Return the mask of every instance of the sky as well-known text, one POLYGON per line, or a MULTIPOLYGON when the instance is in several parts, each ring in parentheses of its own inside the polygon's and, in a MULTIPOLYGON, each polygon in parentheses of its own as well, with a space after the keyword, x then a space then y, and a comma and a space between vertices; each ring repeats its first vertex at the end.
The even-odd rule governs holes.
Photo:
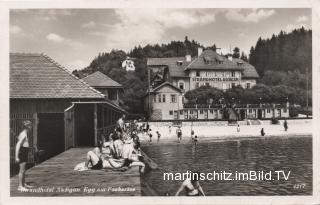
POLYGON ((173 40, 184 40, 186 35, 190 40, 194 39, 204 46, 211 46, 215 44, 225 53, 237 46, 248 55, 250 47, 255 45, 259 37, 270 38, 273 34, 277 34, 282 30, 288 32, 303 26, 311 30, 311 9, 294 8, 286 9, 281 8, 245 9, 209 9, 15 9, 10 11, 10 52, 44 53, 71 71, 77 69, 81 69, 88 66, 93 59, 101 52, 109 52, 113 49, 128 51, 139 45, 168 43, 173 40))

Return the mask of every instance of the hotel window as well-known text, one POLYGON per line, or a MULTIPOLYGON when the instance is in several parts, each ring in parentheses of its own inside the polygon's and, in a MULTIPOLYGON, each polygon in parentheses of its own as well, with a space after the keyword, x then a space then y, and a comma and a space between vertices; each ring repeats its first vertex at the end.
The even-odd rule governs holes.
POLYGON ((252 113, 252 109, 249 109, 249 113, 252 113))
POLYGON ((210 110, 210 113, 213 114, 213 110, 210 110))
POLYGON ((250 87, 250 83, 246 83, 246 88, 249 89, 250 87))
POLYGON ((231 73, 231 77, 235 77, 235 72, 233 70, 231 73))
POLYGON ((174 94, 172 95, 171 96, 171 101, 172 103, 176 103, 176 95, 174 94))
POLYGON ((222 85, 223 90, 226 90, 227 88, 227 86, 224 82, 222 85))
POLYGON ((200 71, 196 71, 196 77, 200 77, 200 71))
POLYGON ((154 94, 153 99, 154 104, 156 101, 156 96, 154 94))
POLYGON ((190 110, 190 114, 193 114, 193 110, 190 110))
POLYGON ((205 86, 210 86, 209 82, 207 82, 206 81, 205 86))
POLYGON ((173 115, 173 111, 171 109, 169 112, 169 115, 173 115))
POLYGON ((286 113, 287 112, 287 108, 284 108, 283 113, 286 113))
POLYGON ((158 102, 162 103, 161 102, 161 94, 159 94, 158 97, 158 102))
POLYGON ((166 97, 164 93, 163 96, 163 100, 161 101, 166 102, 166 97))
POLYGON ((200 114, 203 114, 203 110, 200 110, 200 114))
POLYGON ((183 110, 180 110, 180 115, 183 115, 183 110))
POLYGON ((184 90, 184 82, 179 82, 178 86, 180 87, 178 88, 184 90))
POLYGON ((267 113, 270 113, 270 109, 267 109, 267 113))
POLYGON ((200 86, 199 82, 198 81, 195 85, 195 88, 199 88, 200 86))
POLYGON ((231 86, 233 89, 235 87, 235 83, 232 83, 231 86))

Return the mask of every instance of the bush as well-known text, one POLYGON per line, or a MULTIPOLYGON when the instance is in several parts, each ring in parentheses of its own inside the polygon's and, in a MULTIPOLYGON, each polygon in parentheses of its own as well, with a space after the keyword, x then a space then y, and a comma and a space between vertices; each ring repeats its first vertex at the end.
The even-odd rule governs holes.
POLYGON ((275 118, 272 118, 271 120, 271 124, 279 124, 279 120, 275 118))
POLYGON ((289 110, 289 116, 292 117, 297 117, 299 113, 299 109, 295 107, 290 107, 289 110))

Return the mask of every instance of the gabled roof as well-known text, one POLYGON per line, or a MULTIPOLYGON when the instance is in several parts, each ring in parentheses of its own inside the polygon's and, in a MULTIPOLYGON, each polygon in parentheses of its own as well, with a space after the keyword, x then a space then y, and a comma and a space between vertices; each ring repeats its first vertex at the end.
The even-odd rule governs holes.
POLYGON ((186 62, 184 57, 159 58, 148 58, 147 65, 151 67, 162 66, 168 67, 170 76, 174 78, 175 77, 189 77, 188 70, 239 70, 243 72, 242 78, 260 78, 254 66, 240 59, 234 58, 231 60, 224 56, 219 54, 212 50, 205 50, 199 57, 193 58, 191 62, 186 62), (178 60, 183 63, 181 65, 177 64, 178 60))
POLYGON ((203 69, 212 70, 244 70, 236 64, 229 60, 224 56, 217 54, 215 51, 211 50, 206 50, 202 52, 200 56, 190 63, 186 68, 186 70, 205 70, 203 69))
POLYGON ((189 77, 187 73, 185 71, 186 66, 190 64, 190 62, 187 62, 185 57, 171 57, 169 58, 148 58, 147 61, 147 66, 151 66, 149 67, 156 66, 164 66, 168 67, 169 71, 171 77, 189 77), (181 61, 181 65, 177 63, 181 61))
POLYGON ((49 57, 43 54, 10 53, 10 98, 16 98, 20 99, 27 98, 35 99, 46 98, 59 98, 104 99, 104 95, 83 81, 79 79, 49 57))
POLYGON ((106 75, 99 71, 97 71, 91 74, 92 75, 87 76, 82 79, 83 80, 91 86, 94 87, 100 87, 117 88, 123 88, 122 85, 112 79, 106 75))
POLYGON ((259 75, 256 70, 255 67, 250 64, 246 62, 241 59, 237 58, 233 58, 232 60, 234 63, 238 63, 242 64, 241 67, 244 68, 242 75, 242 78, 246 79, 247 78, 259 78, 259 75))
POLYGON ((155 88, 149 91, 151 92, 155 92, 161 88, 165 86, 168 86, 176 90, 181 93, 182 93, 181 89, 180 89, 177 87, 168 82, 165 82, 161 84, 155 88))

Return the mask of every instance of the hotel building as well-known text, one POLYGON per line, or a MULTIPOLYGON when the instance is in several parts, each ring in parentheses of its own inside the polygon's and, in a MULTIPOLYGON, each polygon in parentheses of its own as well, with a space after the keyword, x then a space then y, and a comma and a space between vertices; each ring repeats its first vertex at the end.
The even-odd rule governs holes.
MULTIPOLYGON (((183 96, 185 92, 195 89, 201 86, 209 86, 224 90, 240 85, 245 89, 250 88, 255 85, 259 76, 254 66, 238 58, 226 57, 217 53, 212 50, 203 50, 199 48, 197 57, 193 58, 189 55, 182 57, 160 58, 148 58, 147 63, 148 68, 154 73, 149 92, 145 95, 144 102, 145 111, 148 113, 151 120, 204 119, 225 119, 224 115, 225 109, 222 104, 218 105, 196 105, 193 107, 186 107, 185 104, 186 101, 183 96)), ((274 105, 268 107, 259 105, 255 106, 251 105, 246 105, 246 107, 235 107, 227 109, 229 120, 232 115, 234 119, 257 118, 288 117, 288 112, 286 108, 280 108, 274 105)))

